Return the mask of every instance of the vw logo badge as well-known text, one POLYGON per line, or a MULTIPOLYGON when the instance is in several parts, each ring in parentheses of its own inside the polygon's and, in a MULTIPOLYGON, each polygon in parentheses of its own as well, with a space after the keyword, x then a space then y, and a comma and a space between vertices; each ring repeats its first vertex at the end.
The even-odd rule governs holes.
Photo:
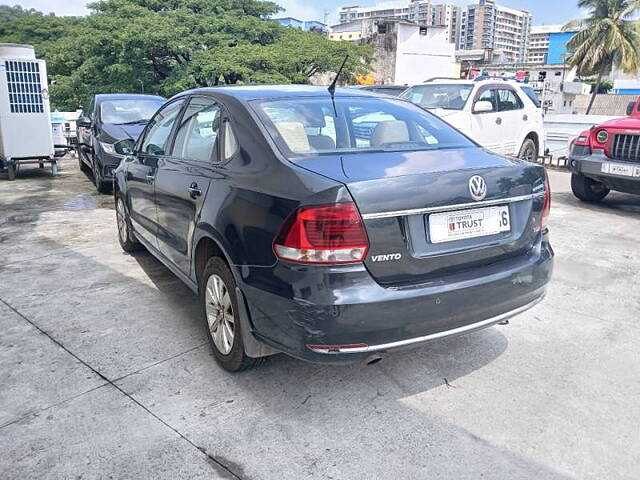
POLYGON ((487 188, 486 183, 483 177, 476 175, 470 178, 469 183, 469 189, 472 199, 476 201, 482 201, 486 196, 487 192, 487 188))

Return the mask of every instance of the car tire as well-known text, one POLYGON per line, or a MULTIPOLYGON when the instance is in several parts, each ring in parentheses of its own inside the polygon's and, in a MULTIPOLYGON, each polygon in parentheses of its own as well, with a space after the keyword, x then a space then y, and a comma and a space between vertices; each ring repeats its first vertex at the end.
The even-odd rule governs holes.
POLYGON ((123 198, 118 195, 116 202, 116 216, 119 242, 123 251, 128 253, 140 250, 142 246, 135 236, 131 223, 123 198))
POLYGON ((518 157, 523 160, 531 162, 536 162, 538 157, 538 149, 535 143, 531 138, 527 138, 523 143, 519 152, 518 157))
POLYGON ((112 183, 107 181, 103 180, 100 167, 99 169, 98 160, 94 156, 93 163, 93 173, 95 186, 97 191, 102 194, 107 194, 111 193, 112 187, 112 183))
POLYGON ((573 194, 579 199, 586 202, 598 202, 604 199, 609 194, 610 190, 602 183, 581 175, 576 174, 572 174, 571 181, 571 186, 573 194))
POLYGON ((213 257, 208 260, 200 280, 200 300, 208 338, 217 363, 228 372, 239 372, 252 367, 259 363, 259 359, 248 357, 245 352, 239 315, 238 300, 236 293, 236 283, 229 268, 221 257, 213 257))

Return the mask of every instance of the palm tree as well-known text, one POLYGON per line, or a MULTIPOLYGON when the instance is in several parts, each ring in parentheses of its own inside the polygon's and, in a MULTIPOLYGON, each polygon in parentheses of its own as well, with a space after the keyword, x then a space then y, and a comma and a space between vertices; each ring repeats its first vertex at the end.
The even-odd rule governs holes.
POLYGON ((612 71, 613 66, 627 74, 636 74, 640 65, 640 37, 638 31, 638 21, 633 18, 635 13, 640 9, 640 0, 578 0, 578 7, 590 9, 589 16, 583 19, 574 20, 563 27, 565 31, 577 31, 576 35, 568 42, 567 46, 572 55, 567 63, 572 67, 577 67, 577 73, 581 76, 598 75, 586 114, 590 113, 600 84, 604 75, 612 71))

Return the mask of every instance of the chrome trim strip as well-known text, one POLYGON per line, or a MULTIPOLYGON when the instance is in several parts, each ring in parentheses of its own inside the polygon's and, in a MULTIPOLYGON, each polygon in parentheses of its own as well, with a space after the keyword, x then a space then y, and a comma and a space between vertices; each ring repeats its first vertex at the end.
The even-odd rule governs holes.
POLYGON ((366 347, 354 348, 350 348, 343 351, 330 351, 318 349, 311 349, 313 352, 333 355, 338 354, 365 353, 391 349, 429 341, 455 335, 469 332, 496 324, 526 311, 530 309, 539 303, 545 298, 544 294, 533 301, 525 305, 491 318, 468 325, 424 336, 384 344, 370 345, 366 347))
POLYGON ((508 204, 532 199, 544 196, 544 191, 535 193, 508 198, 488 200, 476 202, 453 205, 449 205, 408 210, 403 210, 364 214, 361 217, 366 220, 394 217, 416 215, 468 209, 485 207, 488 206, 508 204))

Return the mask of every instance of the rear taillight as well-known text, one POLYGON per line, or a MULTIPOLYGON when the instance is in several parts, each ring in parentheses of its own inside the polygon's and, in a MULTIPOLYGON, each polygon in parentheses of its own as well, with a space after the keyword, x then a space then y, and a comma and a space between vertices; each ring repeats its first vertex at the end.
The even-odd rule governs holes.
POLYGON ((274 241, 274 251, 278 258, 289 261, 308 264, 325 264, 361 262, 365 259, 369 246, 368 240, 362 219, 354 203, 339 203, 330 205, 305 207, 298 208, 284 223, 274 241))
POLYGON ((547 227, 548 219, 550 215, 551 203, 551 193, 550 186, 548 178, 545 181, 545 193, 543 206, 541 214, 541 228, 543 229, 547 227))

